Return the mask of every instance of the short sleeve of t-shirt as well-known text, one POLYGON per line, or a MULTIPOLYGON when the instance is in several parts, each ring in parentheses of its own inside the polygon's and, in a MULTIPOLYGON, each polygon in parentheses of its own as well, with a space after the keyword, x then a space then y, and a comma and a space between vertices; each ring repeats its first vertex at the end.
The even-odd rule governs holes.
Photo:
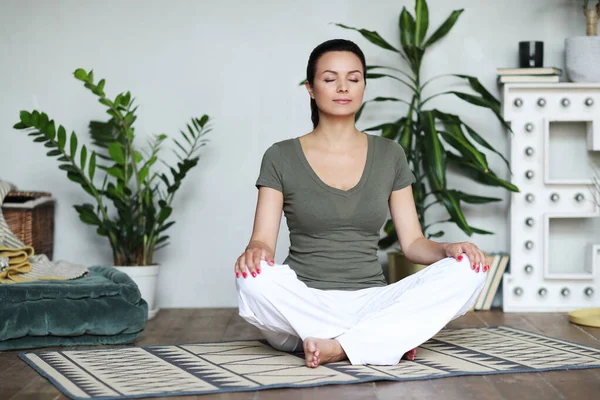
POLYGON ((274 144, 266 150, 263 156, 261 164, 259 176, 255 185, 258 188, 264 186, 283 192, 283 181, 281 171, 280 152, 278 147, 274 144))
POLYGON ((395 161, 395 176, 394 183, 392 191, 399 190, 404 188, 416 181, 415 177, 413 173, 410 169, 404 150, 400 144, 392 140, 393 145, 395 161))

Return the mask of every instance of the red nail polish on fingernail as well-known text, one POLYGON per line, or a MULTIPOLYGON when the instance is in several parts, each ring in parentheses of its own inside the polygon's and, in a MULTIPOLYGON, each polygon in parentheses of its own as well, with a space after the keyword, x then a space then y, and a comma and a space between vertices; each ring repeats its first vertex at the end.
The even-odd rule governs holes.
POLYGON ((243 272, 243 277, 246 278, 247 277, 247 273, 245 272, 243 272))
POLYGON ((253 277, 256 277, 256 272, 253 271, 252 274, 253 277))
POLYGON ((473 271, 474 269, 475 271, 476 266, 474 263, 472 266, 473 271))
POLYGON ((240 278, 238 277, 240 277, 240 273, 238 272, 236 272, 236 277, 240 278))
POLYGON ((480 271, 480 267, 477 267, 476 270, 476 272, 479 272, 480 271))
POLYGON ((463 257, 461 256, 463 255, 459 255, 457 258, 458 261, 461 261, 463 257))
POLYGON ((261 273, 261 269, 259 268, 258 267, 256 271, 259 275, 261 273))

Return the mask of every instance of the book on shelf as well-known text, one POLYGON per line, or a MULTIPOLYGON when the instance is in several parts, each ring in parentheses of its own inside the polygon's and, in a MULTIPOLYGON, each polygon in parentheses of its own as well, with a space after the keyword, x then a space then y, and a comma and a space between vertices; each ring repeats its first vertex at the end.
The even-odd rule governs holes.
POLYGON ((497 74, 502 76, 509 75, 555 75, 561 75, 562 71, 560 68, 554 67, 535 67, 531 68, 497 68, 497 74))
POLYGON ((542 75, 538 76, 534 75, 528 76, 530 75, 505 75, 497 77, 498 83, 556 83, 560 80, 558 75, 548 75, 546 76, 542 75))
POLYGON ((478 311, 490 310, 494 298, 497 292, 503 275, 506 270, 510 257, 509 253, 501 252, 496 253, 486 253, 486 261, 490 268, 487 274, 483 288, 471 310, 478 311))

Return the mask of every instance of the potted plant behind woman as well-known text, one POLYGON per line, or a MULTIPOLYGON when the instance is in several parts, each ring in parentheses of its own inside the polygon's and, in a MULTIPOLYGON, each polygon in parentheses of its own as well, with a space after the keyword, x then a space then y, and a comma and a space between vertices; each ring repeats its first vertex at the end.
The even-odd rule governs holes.
POLYGON ((97 96, 100 103, 106 106, 110 119, 106 122, 91 121, 90 128, 93 143, 99 150, 88 153, 86 145, 79 146, 77 134, 73 132, 68 136, 66 130, 62 125, 58 126, 45 113, 37 111, 20 111, 20 122, 14 125, 15 129, 28 131, 29 135, 49 149, 48 156, 58 157, 59 168, 65 171, 70 180, 79 184, 93 199, 95 204, 87 203, 74 206, 82 222, 96 227, 96 232, 101 236, 107 237, 112 250, 114 267, 127 273, 138 284, 142 297, 148 302, 149 320, 158 312, 155 299, 158 273, 158 266, 152 261, 156 251, 167 246, 169 237, 165 233, 175 222, 170 220, 174 197, 187 174, 199 161, 198 151, 207 143, 203 136, 209 132, 209 117, 194 118, 187 125, 187 132, 180 132, 185 142, 174 139, 178 161, 174 167, 167 165, 169 173, 159 171, 156 165, 167 134, 154 135, 148 142, 149 148, 143 153, 134 145, 135 137, 133 125, 137 118, 136 112, 130 92, 118 94, 114 100, 108 98, 104 92, 105 80, 94 82, 93 71, 78 69, 74 73, 75 78, 84 82, 84 86, 97 96), (98 177, 97 170, 104 171, 103 178, 98 177))
POLYGON ((586 21, 586 36, 576 36, 565 39, 565 65, 567 74, 570 80, 574 82, 600 82, 600 38, 598 35, 598 19, 600 12, 600 1, 597 2, 595 6, 589 7, 589 0, 583 0, 583 11, 586 21))
MULTIPOLYGON (((378 97, 364 102, 356 117, 358 120, 365 105, 371 102, 393 101, 406 104, 409 110, 397 119, 369 128, 364 131, 380 131, 382 136, 398 141, 402 146, 416 181, 413 185, 414 198, 421 227, 427 238, 437 238, 444 235, 444 231, 430 232, 433 226, 442 223, 454 223, 467 235, 493 233, 469 225, 463 213, 461 203, 482 204, 501 201, 500 198, 478 196, 449 188, 446 179, 446 169, 449 164, 456 166, 462 174, 480 184, 502 187, 510 191, 519 192, 518 188, 494 173, 489 167, 486 155, 479 150, 475 144, 496 154, 509 166, 507 159, 490 145, 474 128, 466 124, 459 116, 426 107, 433 98, 445 95, 454 96, 473 105, 489 109, 506 129, 511 129, 502 117, 500 102, 484 88, 476 77, 457 74, 444 74, 423 82, 421 67, 426 50, 447 35, 464 10, 456 10, 427 38, 429 12, 426 0, 416 0, 414 17, 404 6, 399 16, 400 39, 398 48, 391 45, 376 32, 336 24, 343 28, 357 31, 370 42, 386 50, 397 53, 410 69, 409 74, 396 67, 378 66, 368 66, 367 79, 391 78, 408 88, 412 94, 411 98, 406 100, 394 97, 378 97), (424 98, 425 89, 431 81, 444 77, 458 78, 466 81, 475 94, 452 90, 436 93, 424 98), (447 212, 447 218, 429 223, 425 217, 428 208, 442 204, 447 212)), ((391 283, 424 267, 410 263, 398 251, 388 253, 388 273, 391 283)), ((387 249, 399 242, 391 218, 384 226, 386 236, 379 241, 379 249, 387 249)))

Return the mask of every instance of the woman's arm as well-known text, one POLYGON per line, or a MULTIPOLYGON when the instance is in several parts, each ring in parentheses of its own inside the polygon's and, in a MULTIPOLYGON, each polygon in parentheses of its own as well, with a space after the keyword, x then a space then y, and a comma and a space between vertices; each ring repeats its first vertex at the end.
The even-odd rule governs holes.
POLYGON ((468 242, 452 243, 445 243, 435 242, 424 237, 420 226, 413 196, 412 188, 410 185, 400 190, 393 191, 389 200, 390 210, 392 218, 399 240, 402 251, 409 261, 419 264, 428 265, 438 261, 446 257, 455 257, 460 261, 464 252, 471 262, 476 265, 476 268, 481 267, 486 271, 486 263, 485 254, 473 244, 468 242))
POLYGON ((244 274, 247 266, 250 274, 254 276, 254 274, 260 266, 260 260, 267 260, 272 266, 276 247, 282 215, 283 203, 283 194, 279 191, 262 185, 259 189, 254 221, 253 230, 249 243, 244 252, 238 259, 235 267, 236 273, 244 274))

